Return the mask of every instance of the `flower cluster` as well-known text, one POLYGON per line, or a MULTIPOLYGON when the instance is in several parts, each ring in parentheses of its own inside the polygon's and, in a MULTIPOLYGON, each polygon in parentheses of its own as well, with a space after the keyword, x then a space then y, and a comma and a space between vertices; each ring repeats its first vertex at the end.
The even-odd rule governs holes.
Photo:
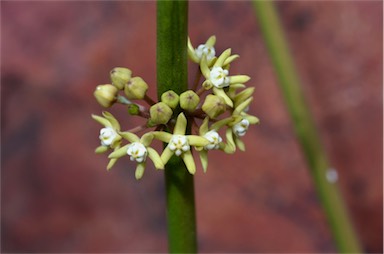
POLYGON ((173 155, 182 157, 188 171, 193 175, 196 171, 193 149, 199 154, 203 170, 206 172, 208 165, 208 151, 213 150, 220 150, 229 154, 233 153, 238 149, 244 152, 245 146, 241 139, 246 133, 250 125, 258 123, 260 119, 247 113, 253 97, 254 88, 244 86, 251 78, 245 75, 229 75, 230 64, 240 56, 231 54, 231 49, 224 50, 218 57, 214 47, 216 40, 215 36, 211 36, 205 43, 194 48, 188 37, 188 55, 191 61, 199 65, 197 77, 188 90, 179 95, 170 90, 162 94, 160 102, 156 102, 147 95, 148 85, 141 77, 133 77, 130 69, 120 67, 114 68, 110 73, 111 84, 97 85, 94 95, 99 104, 107 108, 115 104, 122 104, 127 106, 129 114, 139 116, 145 119, 145 124, 123 132, 118 121, 110 112, 103 112, 102 116, 92 115, 92 118, 104 126, 100 131, 100 139, 101 145, 96 149, 96 153, 102 153, 111 150, 109 156, 108 171, 120 157, 126 156, 137 163, 135 174, 136 179, 140 179, 143 175, 148 158, 152 161, 156 169, 164 169, 165 165, 173 155), (168 144, 160 154, 151 145, 154 139, 168 144), (137 103, 137 99, 144 101, 150 106, 147 107, 137 103), (187 126, 192 126, 191 132, 187 131, 187 126), (174 112, 177 112, 177 118, 173 120, 174 112), (139 137, 140 132, 144 133, 139 137))

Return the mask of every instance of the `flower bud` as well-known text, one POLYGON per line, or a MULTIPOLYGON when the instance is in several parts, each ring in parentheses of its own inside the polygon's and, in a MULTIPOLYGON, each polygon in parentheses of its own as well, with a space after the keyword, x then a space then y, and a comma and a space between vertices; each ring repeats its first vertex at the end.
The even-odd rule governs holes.
POLYGON ((113 85, 117 87, 120 90, 124 89, 125 84, 127 84, 131 78, 131 74, 132 74, 131 70, 121 67, 117 67, 113 69, 112 69, 110 73, 110 77, 113 85))
POLYGON ((226 104, 223 98, 222 97, 210 94, 209 96, 208 94, 202 106, 202 110, 212 119, 216 118, 218 116, 226 111, 226 104))
POLYGON ((190 111, 194 111, 199 103, 200 102, 200 98, 199 97, 194 91, 190 90, 189 90, 187 91, 186 91, 180 95, 180 107, 185 110, 190 111))
POLYGON ((131 115, 139 115, 140 111, 140 109, 138 105, 136 104, 131 104, 129 105, 128 106, 128 113, 131 115))
POLYGON ((113 105, 116 101, 118 90, 115 86, 108 84, 104 84, 106 85, 101 85, 97 86, 95 91, 94 94, 95 97, 99 104, 103 106, 104 107, 109 107, 113 105))
POLYGON ((175 109, 177 106, 179 102, 179 95, 177 95, 174 91, 170 90, 168 91, 163 93, 161 97, 161 101, 165 103, 170 107, 173 109, 175 109))
POLYGON ((143 99, 148 89, 148 85, 147 84, 142 78, 138 77, 132 77, 126 85, 125 83, 124 91, 128 99, 143 99))
POLYGON ((171 118, 173 113, 171 108, 166 104, 163 102, 159 102, 150 107, 150 122, 153 124, 166 124, 171 118))

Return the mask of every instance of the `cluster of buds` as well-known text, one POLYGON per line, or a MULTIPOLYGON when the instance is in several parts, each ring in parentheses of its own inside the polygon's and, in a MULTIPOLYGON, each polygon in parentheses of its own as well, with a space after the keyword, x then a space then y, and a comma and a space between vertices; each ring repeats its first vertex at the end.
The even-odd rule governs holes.
POLYGON ((108 171, 120 157, 126 156, 137 163, 135 174, 136 179, 140 179, 143 175, 148 158, 152 161, 156 169, 164 169, 165 165, 173 155, 182 157, 188 171, 193 175, 196 171, 193 149, 199 154, 203 170, 206 172, 208 165, 208 151, 213 150, 220 150, 229 154, 233 153, 238 149, 244 152, 245 146, 241 139, 246 133, 250 124, 257 124, 260 119, 247 113, 250 104, 253 98, 254 87, 247 88, 245 84, 250 78, 245 75, 229 75, 230 64, 240 56, 231 54, 231 49, 224 50, 218 57, 214 47, 216 40, 215 36, 211 36, 205 43, 194 48, 188 37, 188 55, 191 61, 199 65, 195 81, 188 90, 180 94, 170 90, 162 94, 160 102, 156 102, 147 95, 148 85, 141 77, 133 77, 130 69, 120 67, 114 68, 110 73, 111 84, 97 85, 94 95, 101 106, 108 108, 115 104, 127 105, 129 114, 139 116, 147 120, 144 124, 123 132, 118 121, 111 113, 104 111, 102 116, 92 115, 92 118, 105 127, 100 130, 101 145, 96 149, 96 153, 103 153, 111 149, 109 156, 108 171), (154 139, 168 144, 160 154, 151 145, 154 139), (144 106, 138 103, 138 99, 146 102, 149 106, 144 106), (187 126, 191 126, 191 132, 187 131, 187 126))

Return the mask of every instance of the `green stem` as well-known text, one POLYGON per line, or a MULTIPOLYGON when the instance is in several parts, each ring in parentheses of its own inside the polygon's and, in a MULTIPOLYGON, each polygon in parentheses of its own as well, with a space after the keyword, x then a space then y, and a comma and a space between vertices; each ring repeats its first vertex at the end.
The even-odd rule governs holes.
MULTIPOLYGON (((165 91, 172 90, 178 94, 186 90, 188 85, 187 80, 187 45, 188 11, 188 1, 167 1, 159 0, 157 3, 157 69, 158 99, 165 91)), ((184 163, 180 157, 173 156, 165 167, 165 178, 167 202, 169 252, 174 253, 195 253, 197 248, 196 239, 195 205, 194 198, 194 178, 187 170, 184 163)))
POLYGON ((340 252, 347 253, 356 253, 361 252, 359 242, 349 217, 337 184, 327 181, 326 176, 327 172, 330 168, 329 163, 310 113, 301 88, 299 79, 293 63, 285 37, 275 8, 272 1, 261 1, 253 0, 254 7, 265 42, 278 77, 280 87, 293 122, 295 131, 310 169, 319 197, 324 209, 336 244, 340 252))

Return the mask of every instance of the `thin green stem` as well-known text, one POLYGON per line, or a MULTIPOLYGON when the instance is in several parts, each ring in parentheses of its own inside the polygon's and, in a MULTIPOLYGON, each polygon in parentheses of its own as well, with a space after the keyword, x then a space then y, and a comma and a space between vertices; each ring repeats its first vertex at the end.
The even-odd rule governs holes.
POLYGON ((301 146, 311 172, 315 186, 324 209, 336 244, 340 252, 347 253, 357 253, 361 252, 359 243, 337 184, 333 182, 327 181, 326 175, 330 167, 325 151, 323 148, 313 120, 310 113, 302 91, 298 75, 295 69, 293 61, 275 8, 272 1, 259 1, 253 0, 254 7, 264 39, 277 75, 282 92, 289 112, 291 116, 296 134, 301 146))
MULTIPOLYGON (((165 1, 159 0, 157 3, 157 69, 158 99, 165 91, 172 90, 178 94, 186 90, 188 85, 187 80, 187 39, 188 17, 188 1, 165 1)), ((165 178, 167 202, 168 231, 169 247, 170 253, 195 253, 197 248, 196 239, 195 205, 194 198, 194 178, 187 170, 184 163, 180 157, 173 156, 165 167, 165 178)), ((179 110, 176 110, 175 117, 179 110)), ((190 126, 188 130, 190 133, 190 126)))

